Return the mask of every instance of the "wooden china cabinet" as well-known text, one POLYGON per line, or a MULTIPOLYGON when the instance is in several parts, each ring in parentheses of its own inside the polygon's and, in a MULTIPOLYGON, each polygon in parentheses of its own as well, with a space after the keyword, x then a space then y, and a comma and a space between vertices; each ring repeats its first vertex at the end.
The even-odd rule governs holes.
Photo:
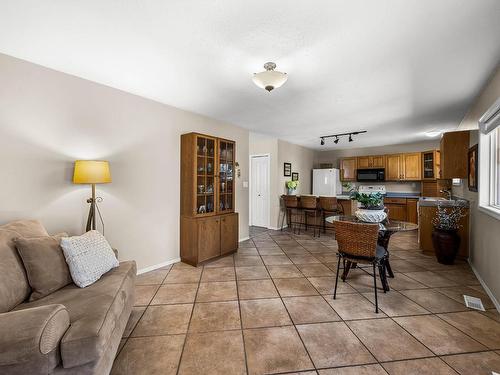
POLYGON ((236 251, 238 247, 238 213, 234 212, 235 194, 235 142, 233 141, 196 133, 190 133, 181 135, 181 210, 180 231, 181 261, 196 266, 202 262, 236 251))

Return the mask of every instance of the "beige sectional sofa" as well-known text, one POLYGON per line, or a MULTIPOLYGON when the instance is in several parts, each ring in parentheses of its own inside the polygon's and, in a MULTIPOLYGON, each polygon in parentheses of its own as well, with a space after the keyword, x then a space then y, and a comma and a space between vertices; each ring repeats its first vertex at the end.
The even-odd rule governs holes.
POLYGON ((70 284, 36 301, 27 302, 31 290, 22 261, 17 252, 14 242, 15 238, 26 237, 48 236, 47 232, 39 222, 26 220, 9 223, 0 227, 0 374, 105 374, 109 373, 134 302, 136 267, 135 262, 121 262, 119 266, 105 274, 95 283, 83 289, 70 284))

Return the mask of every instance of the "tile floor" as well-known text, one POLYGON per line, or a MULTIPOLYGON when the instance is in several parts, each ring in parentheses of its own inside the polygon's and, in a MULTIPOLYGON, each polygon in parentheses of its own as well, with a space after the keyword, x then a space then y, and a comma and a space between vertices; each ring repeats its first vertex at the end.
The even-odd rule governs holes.
POLYGON ((390 250, 395 279, 388 279, 392 290, 385 295, 380 289, 379 297, 380 314, 374 314, 372 279, 365 269, 354 269, 345 283, 340 282, 337 300, 332 299, 336 266, 336 241, 328 234, 316 239, 307 234, 295 235, 291 233, 252 228, 252 238, 242 243, 237 253, 196 268, 180 263, 138 276, 136 305, 128 323, 112 373, 117 374, 313 374, 329 375, 388 374, 456 374, 491 375, 492 370, 500 373, 500 316, 466 263, 460 262, 453 266, 445 266, 419 252, 415 233, 397 233, 391 239, 390 250), (464 293, 482 298, 487 311, 483 313, 467 309, 462 302, 464 293))

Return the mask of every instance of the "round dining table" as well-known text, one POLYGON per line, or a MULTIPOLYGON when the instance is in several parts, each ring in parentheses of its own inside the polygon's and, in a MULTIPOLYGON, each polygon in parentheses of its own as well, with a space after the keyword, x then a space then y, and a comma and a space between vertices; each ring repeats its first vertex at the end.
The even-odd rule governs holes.
MULTIPOLYGON (((379 227, 378 244, 384 248, 387 252, 387 258, 386 265, 387 273, 390 278, 394 278, 394 274, 390 265, 389 258, 390 254, 388 250, 389 240, 393 234, 399 232, 412 231, 418 229, 418 225, 414 223, 396 220, 387 219, 382 222, 378 223, 379 227)), ((361 221, 356 216, 340 215, 325 217, 325 221, 331 224, 340 221, 345 221, 358 223, 373 224, 361 221)), ((384 284, 384 288, 387 292, 389 289, 388 284, 384 284)), ((354 263, 353 268, 356 266, 354 263)))

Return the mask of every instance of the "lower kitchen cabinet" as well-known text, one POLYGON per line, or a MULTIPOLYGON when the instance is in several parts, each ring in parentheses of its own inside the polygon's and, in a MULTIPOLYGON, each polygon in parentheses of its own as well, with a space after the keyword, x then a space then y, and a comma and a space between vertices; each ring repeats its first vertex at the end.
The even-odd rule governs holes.
POLYGON ((238 213, 227 214, 198 218, 185 216, 181 217, 181 239, 180 243, 181 249, 181 260, 186 263, 196 266, 202 262, 236 251, 238 248, 238 213))
POLYGON ((417 206, 418 199, 414 198, 385 198, 384 203, 385 207, 389 210, 389 219, 395 220, 406 221, 414 223, 418 223, 417 206))

